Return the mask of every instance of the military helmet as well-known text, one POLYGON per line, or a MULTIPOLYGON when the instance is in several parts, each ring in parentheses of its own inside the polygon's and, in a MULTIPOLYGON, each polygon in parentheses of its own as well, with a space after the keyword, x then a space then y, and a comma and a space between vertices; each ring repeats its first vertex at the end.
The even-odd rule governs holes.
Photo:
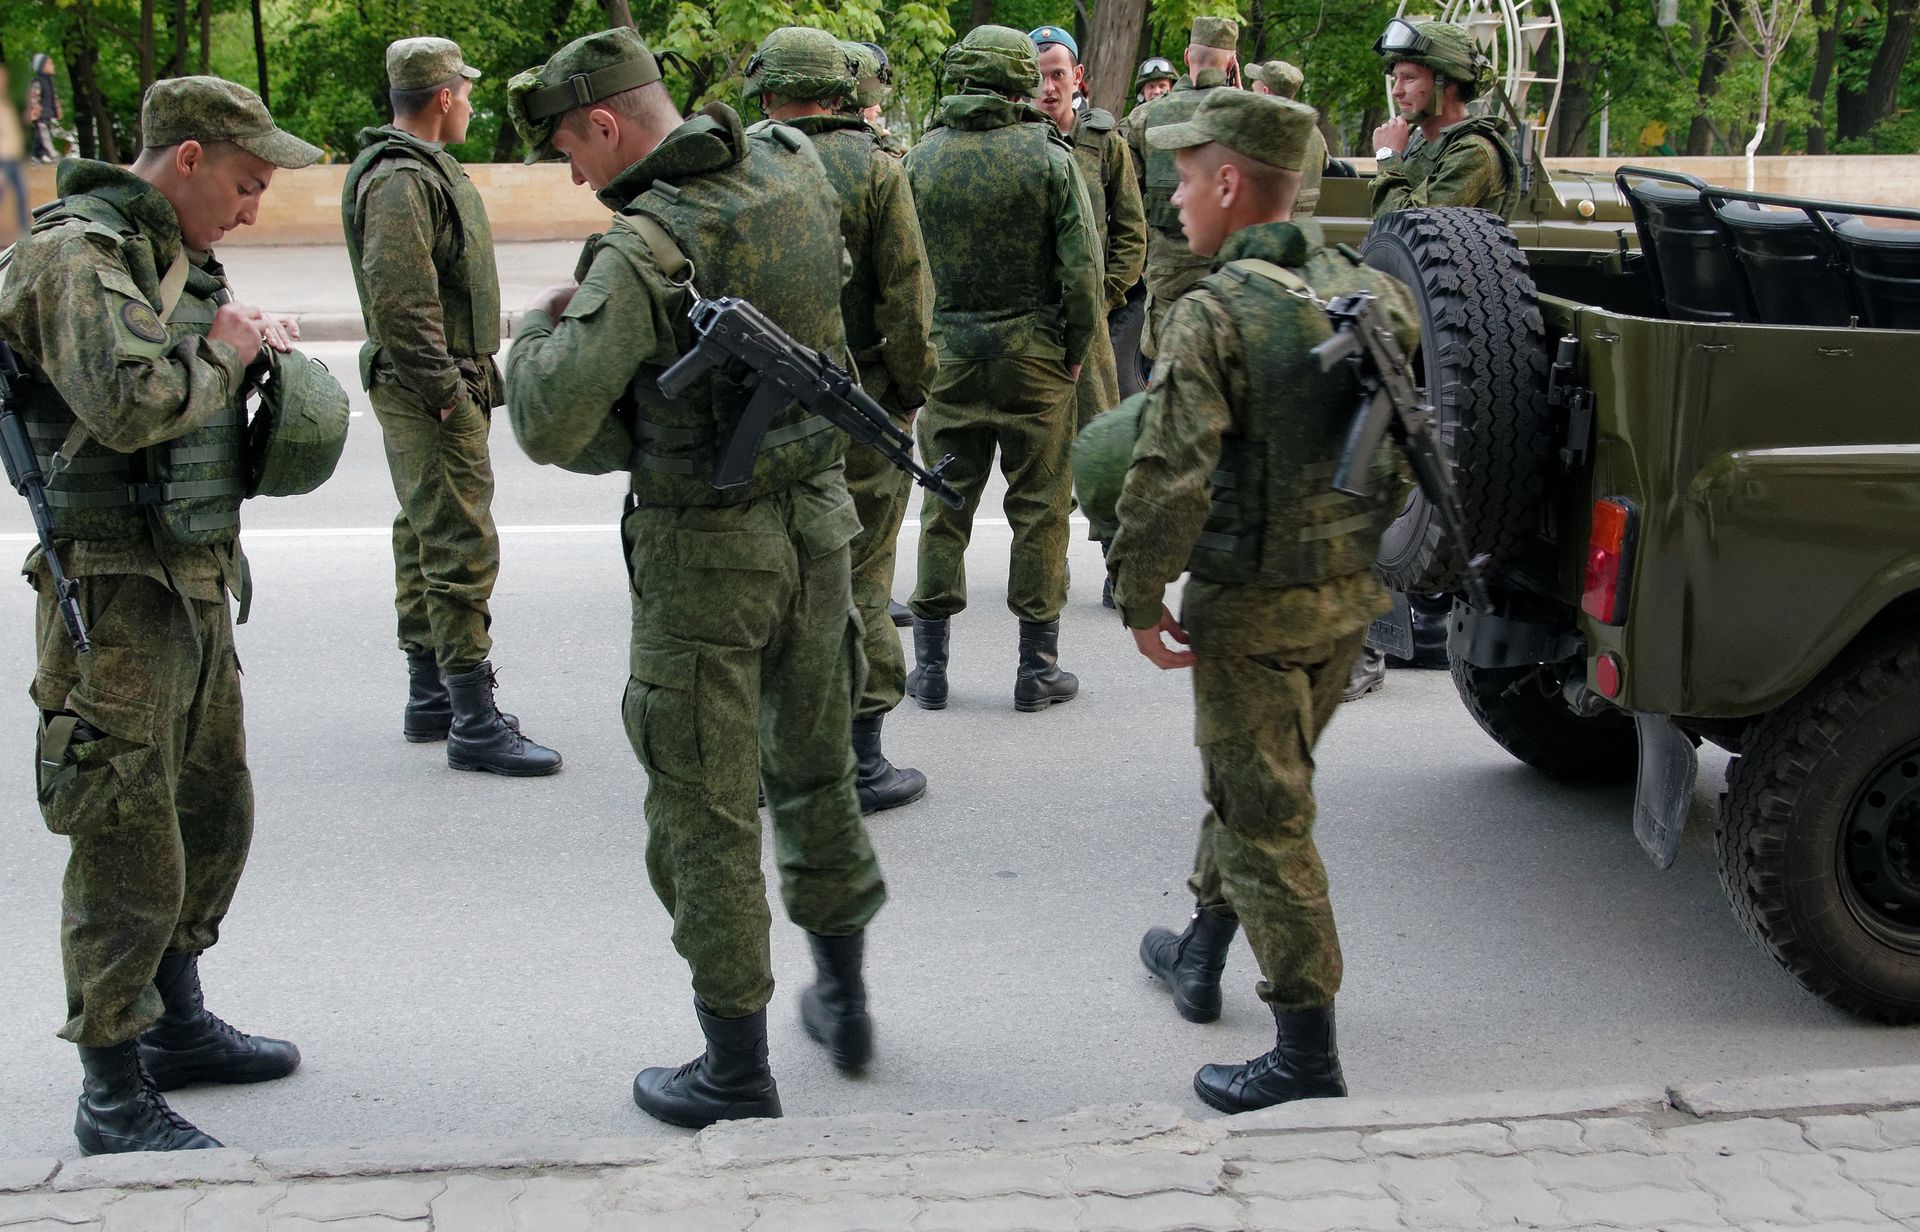
POLYGON ((1170 61, 1163 57, 1155 56, 1144 60, 1139 66, 1133 81, 1133 87, 1137 93, 1147 82, 1158 80, 1177 81, 1180 74, 1170 61))
POLYGON ((890 61, 884 49, 877 43, 842 41, 841 46, 854 65, 857 82, 851 101, 853 106, 859 109, 875 106, 885 106, 891 97, 893 76, 890 61))
POLYGON ((1493 84, 1492 64, 1474 46, 1465 28, 1438 20, 1411 22, 1395 17, 1372 48, 1388 70, 1398 63, 1409 62, 1428 67, 1438 76, 1452 80, 1459 84, 1463 100, 1470 101, 1493 84))
POLYGON ((248 495, 289 496, 310 493, 332 475, 341 456, 349 425, 348 395, 323 364, 297 350, 283 353, 263 349, 267 367, 260 383, 260 400, 247 429, 248 495))
POLYGON ((839 102, 851 97, 857 85, 854 65, 840 40, 823 30, 789 25, 769 32, 746 64, 745 94, 751 100, 765 93, 797 101, 839 102))
POLYGON ((940 63, 945 79, 959 89, 971 88, 1012 95, 1032 95, 1040 89, 1036 46, 1024 33, 1005 26, 983 25, 974 28, 942 54, 940 63))
POLYGON ((1072 449, 1074 488, 1083 512, 1087 515, 1092 538, 1111 539, 1118 529, 1117 505, 1142 427, 1141 418, 1148 394, 1141 392, 1127 397, 1110 410, 1094 418, 1076 437, 1072 449))

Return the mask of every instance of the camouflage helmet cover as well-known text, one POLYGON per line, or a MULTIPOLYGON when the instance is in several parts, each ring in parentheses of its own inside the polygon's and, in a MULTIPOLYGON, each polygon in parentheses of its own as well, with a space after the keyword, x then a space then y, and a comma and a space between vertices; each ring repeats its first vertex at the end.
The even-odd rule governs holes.
POLYGON ((1395 17, 1373 46, 1386 69, 1404 61, 1430 68, 1436 75, 1458 82, 1463 100, 1471 101, 1493 84, 1492 68, 1488 60, 1475 48, 1468 32, 1460 26, 1437 20, 1411 22, 1395 17))
POLYGON ((1005 26, 983 25, 975 28, 941 55, 941 67, 945 78, 959 88, 971 87, 1004 94, 1029 95, 1036 93, 1040 86, 1036 47, 1026 34, 1005 26))
POLYGON ((1157 80, 1176 81, 1180 74, 1166 58, 1155 56, 1144 60, 1138 68, 1132 85, 1137 90, 1148 82, 1157 80))
POLYGON ((351 417, 346 392, 321 363, 297 350, 282 354, 264 349, 268 368, 260 387, 260 402, 248 427, 249 495, 290 496, 312 492, 333 474, 343 450, 351 417))
POLYGON ((883 48, 872 42, 841 41, 841 47, 855 67, 857 82, 851 101, 852 106, 861 110, 874 106, 885 106, 892 97, 892 74, 890 62, 883 48))
POLYGON ((745 92, 749 100, 765 93, 797 101, 839 102, 852 97, 857 84, 854 64, 844 44, 826 31, 806 27, 790 26, 776 29, 767 34, 746 65, 745 92))

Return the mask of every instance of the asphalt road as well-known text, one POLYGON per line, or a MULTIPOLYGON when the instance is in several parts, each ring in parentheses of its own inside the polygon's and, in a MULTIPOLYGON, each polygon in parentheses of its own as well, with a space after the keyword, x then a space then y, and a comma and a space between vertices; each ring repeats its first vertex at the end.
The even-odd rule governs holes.
MULTIPOLYGON (((259 817, 252 861, 220 944, 202 963, 212 1006, 245 1029, 295 1038, 307 1061, 292 1079, 261 1088, 179 1092, 177 1106, 226 1142, 258 1148, 447 1135, 665 1133, 628 1102, 632 1072, 698 1052, 686 973, 643 872, 642 778, 618 722, 628 618, 615 524, 621 482, 533 467, 500 423, 495 436, 504 563, 494 609, 502 703, 568 759, 558 778, 517 782, 447 770, 441 746, 410 746, 399 737, 404 662, 393 644, 387 526, 394 505, 371 414, 356 419, 339 475, 312 497, 251 502, 244 514, 257 593, 251 622, 239 630, 259 817)), ((1244 945, 1233 952, 1224 1019, 1208 1028, 1185 1024, 1134 957, 1141 930, 1185 917, 1184 877, 1201 811, 1187 677, 1152 669, 1097 600, 1098 549, 1076 541, 1062 659, 1083 681, 1079 700, 1037 716, 1011 709, 1015 622, 1004 606, 1007 529, 984 524, 973 555, 974 606, 956 621, 952 707, 936 714, 903 707, 887 725, 889 752, 932 778, 926 800, 871 822, 892 897, 869 935, 879 1057, 864 1081, 842 1080, 796 1024, 795 997, 808 971, 802 936, 776 922, 772 1053, 789 1115, 975 1106, 1043 1116, 1095 1102, 1171 1101, 1203 1114, 1188 1085, 1197 1064, 1255 1056, 1272 1042, 1244 945)), ((1715 879, 1708 824, 1725 759, 1704 756, 1693 825, 1673 870, 1656 872, 1632 839, 1628 790, 1561 787, 1514 763, 1467 718, 1444 673, 1400 671, 1381 694, 1343 709, 1320 748, 1320 836, 1347 953, 1340 1036, 1355 1093, 1436 1093, 1757 1074, 1915 1060, 1920 1034, 1851 1021, 1807 994, 1738 931, 1715 879)), ((0 658, 0 721, 13 725, 15 755, 0 763, 11 838, 1 847, 0 1156, 70 1153, 76 1057, 53 1033, 64 1018, 57 935, 64 843, 41 828, 29 778, 29 589, 0 588, 14 653, 0 658)), ((24 555, 24 507, 0 500, 0 542, 24 555)), ((352 372, 352 345, 312 347, 340 373, 352 372)), ((897 593, 908 593, 913 562, 910 524, 897 593)))

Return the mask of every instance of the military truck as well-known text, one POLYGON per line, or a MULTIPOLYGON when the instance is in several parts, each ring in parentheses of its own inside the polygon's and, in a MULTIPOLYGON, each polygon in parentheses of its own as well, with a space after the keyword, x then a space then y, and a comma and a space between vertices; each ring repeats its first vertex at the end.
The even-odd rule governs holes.
POLYGON ((1365 260, 1415 289, 1424 333, 1414 363, 1448 444, 1467 517, 1466 538, 1489 574, 1492 602, 1482 609, 1463 601, 1453 553, 1424 498, 1411 498, 1384 539, 1378 567, 1398 590, 1456 595, 1447 641, 1454 683, 1473 718, 1515 757, 1558 779, 1635 780, 1634 830, 1657 866, 1673 863, 1693 795, 1701 741, 1733 752, 1714 841, 1721 881, 1745 930, 1810 990, 1853 1013, 1890 1022, 1920 1021, 1920 422, 1910 381, 1920 369, 1920 211, 1774 196, 1711 186, 1689 176, 1628 165, 1594 191, 1591 215, 1548 185, 1561 220, 1508 226, 1483 210, 1421 209, 1383 216, 1357 242, 1365 260))

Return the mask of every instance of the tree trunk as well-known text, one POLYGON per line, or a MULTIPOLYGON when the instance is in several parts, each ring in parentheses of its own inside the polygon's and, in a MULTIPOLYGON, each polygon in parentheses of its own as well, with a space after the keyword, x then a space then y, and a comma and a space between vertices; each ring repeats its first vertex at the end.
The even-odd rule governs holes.
POLYGON ((1718 93, 1721 75, 1727 64, 1728 56, 1735 34, 1735 23, 1741 8, 1741 0, 1727 0, 1726 5, 1714 4, 1696 95, 1696 113, 1690 126, 1685 153, 1690 156, 1702 156, 1710 153, 1714 132, 1706 107, 1718 93))
POLYGON ((212 7, 212 0, 199 0, 198 10, 199 24, 199 37, 198 74, 205 75, 210 72, 210 54, 212 7))
POLYGON ((1859 135, 1864 136, 1876 125, 1893 114, 1898 98, 1900 81, 1914 41, 1916 21, 1920 21, 1920 0, 1891 0, 1888 7, 1886 30, 1869 72, 1864 93, 1864 124, 1859 135))
POLYGON ((138 54, 140 81, 140 93, 143 100, 148 88, 156 78, 155 26, 154 0, 141 0, 138 54))
POLYGON ((1092 34, 1082 56, 1088 68, 1088 89, 1093 105, 1119 115, 1125 112, 1134 67, 1130 57, 1137 47, 1147 8, 1146 0, 1100 0, 1093 12, 1092 34))
POLYGON ((187 71, 189 51, 189 21, 188 0, 175 0, 171 17, 171 22, 174 44, 168 67, 168 76, 184 75, 187 71))
POLYGON ((1593 83, 1598 73, 1592 63, 1575 59, 1570 56, 1567 61, 1560 103, 1553 130, 1549 135, 1549 151, 1555 157, 1583 157, 1589 154, 1589 129, 1594 110, 1593 83))
POLYGON ((968 12, 968 17, 965 28, 956 33, 962 36, 968 31, 978 26, 992 24, 994 15, 993 10, 993 0, 971 0, 968 12))
POLYGON ((99 87, 96 70, 98 53, 88 21, 87 5, 76 5, 74 24, 69 33, 65 50, 76 111, 75 127, 82 157, 118 163, 121 156, 112 120, 112 113, 106 104, 99 87))
POLYGON ((250 0, 250 7, 256 67, 258 92, 265 106, 271 108, 268 67, 262 10, 262 0, 250 0))
POLYGON ((628 0, 599 0, 601 8, 610 28, 635 26, 628 0))
POLYGON ((1806 153, 1824 156, 1828 151, 1826 132, 1826 98, 1831 81, 1838 45, 1839 27, 1844 15, 1845 0, 1811 0, 1811 15, 1816 25, 1815 62, 1808 92, 1814 118, 1807 130, 1806 153))

